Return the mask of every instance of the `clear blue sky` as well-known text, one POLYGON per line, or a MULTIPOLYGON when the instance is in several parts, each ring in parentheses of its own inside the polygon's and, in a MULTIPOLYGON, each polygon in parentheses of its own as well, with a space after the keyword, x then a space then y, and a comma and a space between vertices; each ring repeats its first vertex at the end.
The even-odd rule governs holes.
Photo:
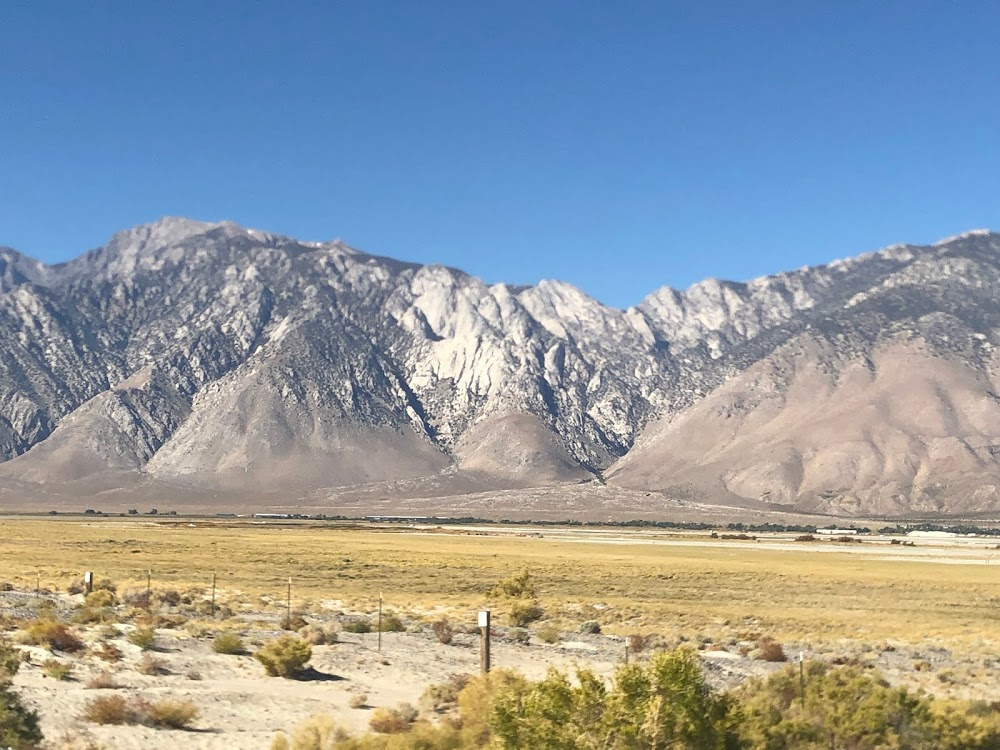
POLYGON ((740 279, 846 256, 899 241, 926 242, 973 227, 1000 227, 1000 59, 1000 3, 905 0, 818 2, 523 1, 191 2, 0 0, 0 242, 48 261, 62 260, 103 243, 113 231, 169 214, 244 224, 308 239, 340 238, 369 252, 459 266, 490 281, 533 282, 541 278, 563 278, 609 304, 627 306, 663 283, 681 287, 708 276, 740 279))

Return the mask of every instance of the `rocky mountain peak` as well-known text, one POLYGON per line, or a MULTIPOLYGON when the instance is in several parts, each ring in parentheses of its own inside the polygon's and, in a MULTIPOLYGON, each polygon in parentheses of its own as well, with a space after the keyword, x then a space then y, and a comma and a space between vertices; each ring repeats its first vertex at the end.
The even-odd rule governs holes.
POLYGON ((840 261, 740 282, 709 279, 681 291, 664 286, 627 311, 608 307, 565 282, 543 281, 534 286, 490 285, 457 269, 408 263, 359 252, 341 241, 308 242, 235 225, 169 217, 116 234, 106 246, 51 268, 4 248, 0 254, 0 483, 73 497, 137 486, 184 486, 196 492, 309 492, 357 483, 431 481, 454 487, 507 487, 608 478, 612 483, 708 501, 852 513, 994 508, 1000 503, 998 373, 1000 235, 975 231, 926 247, 902 245, 840 261))

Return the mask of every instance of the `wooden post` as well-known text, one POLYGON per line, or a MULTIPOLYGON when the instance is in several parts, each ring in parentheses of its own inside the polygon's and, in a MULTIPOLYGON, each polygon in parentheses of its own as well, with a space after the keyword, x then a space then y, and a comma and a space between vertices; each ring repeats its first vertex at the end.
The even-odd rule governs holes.
POLYGON ((490 610, 481 610, 478 615, 478 624, 480 628, 481 638, 481 673, 485 674, 489 673, 491 667, 490 638, 490 610))
POLYGON ((286 606, 286 618, 285 629, 291 630, 291 619, 290 615, 291 611, 291 600, 292 578, 289 576, 288 583, 286 606))
POLYGON ((211 616, 214 617, 216 610, 216 582, 217 576, 215 572, 213 572, 212 585, 211 608, 211 616))
POLYGON ((383 601, 382 592, 379 593, 378 608, 377 640, 377 651, 381 652, 382 642, 382 617, 383 601))
POLYGON ((804 698, 805 685, 804 670, 804 652, 799 651, 799 660, 800 703, 803 709, 805 705, 804 698))
POLYGON ((84 575, 84 583, 86 595, 92 593, 93 589, 93 571, 86 571, 84 575))

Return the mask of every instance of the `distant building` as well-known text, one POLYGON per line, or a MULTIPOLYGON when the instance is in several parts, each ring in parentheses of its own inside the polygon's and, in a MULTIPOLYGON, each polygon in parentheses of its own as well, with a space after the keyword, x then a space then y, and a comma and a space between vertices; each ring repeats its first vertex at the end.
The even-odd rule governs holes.
POLYGON ((815 532, 820 535, 841 536, 846 536, 855 535, 858 533, 857 529, 821 528, 815 532))

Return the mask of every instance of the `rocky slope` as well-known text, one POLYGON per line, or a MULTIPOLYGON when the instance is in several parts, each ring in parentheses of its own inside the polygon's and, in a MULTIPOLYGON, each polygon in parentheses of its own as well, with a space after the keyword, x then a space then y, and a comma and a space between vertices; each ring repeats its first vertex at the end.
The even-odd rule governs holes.
POLYGON ((0 252, 0 499, 37 493, 74 497, 155 484, 176 492, 308 493, 318 488, 437 477, 441 487, 511 487, 600 480, 697 500, 850 514, 960 511, 999 508, 1000 412, 994 350, 1000 330, 1000 236, 976 232, 930 247, 896 247, 848 260, 738 284, 708 280, 683 291, 663 288, 626 311, 606 307, 567 284, 545 281, 533 287, 488 285, 455 269, 408 264, 359 252, 339 242, 306 243, 241 227, 169 218, 117 234, 107 245, 66 264, 48 267, 7 249, 0 252))

